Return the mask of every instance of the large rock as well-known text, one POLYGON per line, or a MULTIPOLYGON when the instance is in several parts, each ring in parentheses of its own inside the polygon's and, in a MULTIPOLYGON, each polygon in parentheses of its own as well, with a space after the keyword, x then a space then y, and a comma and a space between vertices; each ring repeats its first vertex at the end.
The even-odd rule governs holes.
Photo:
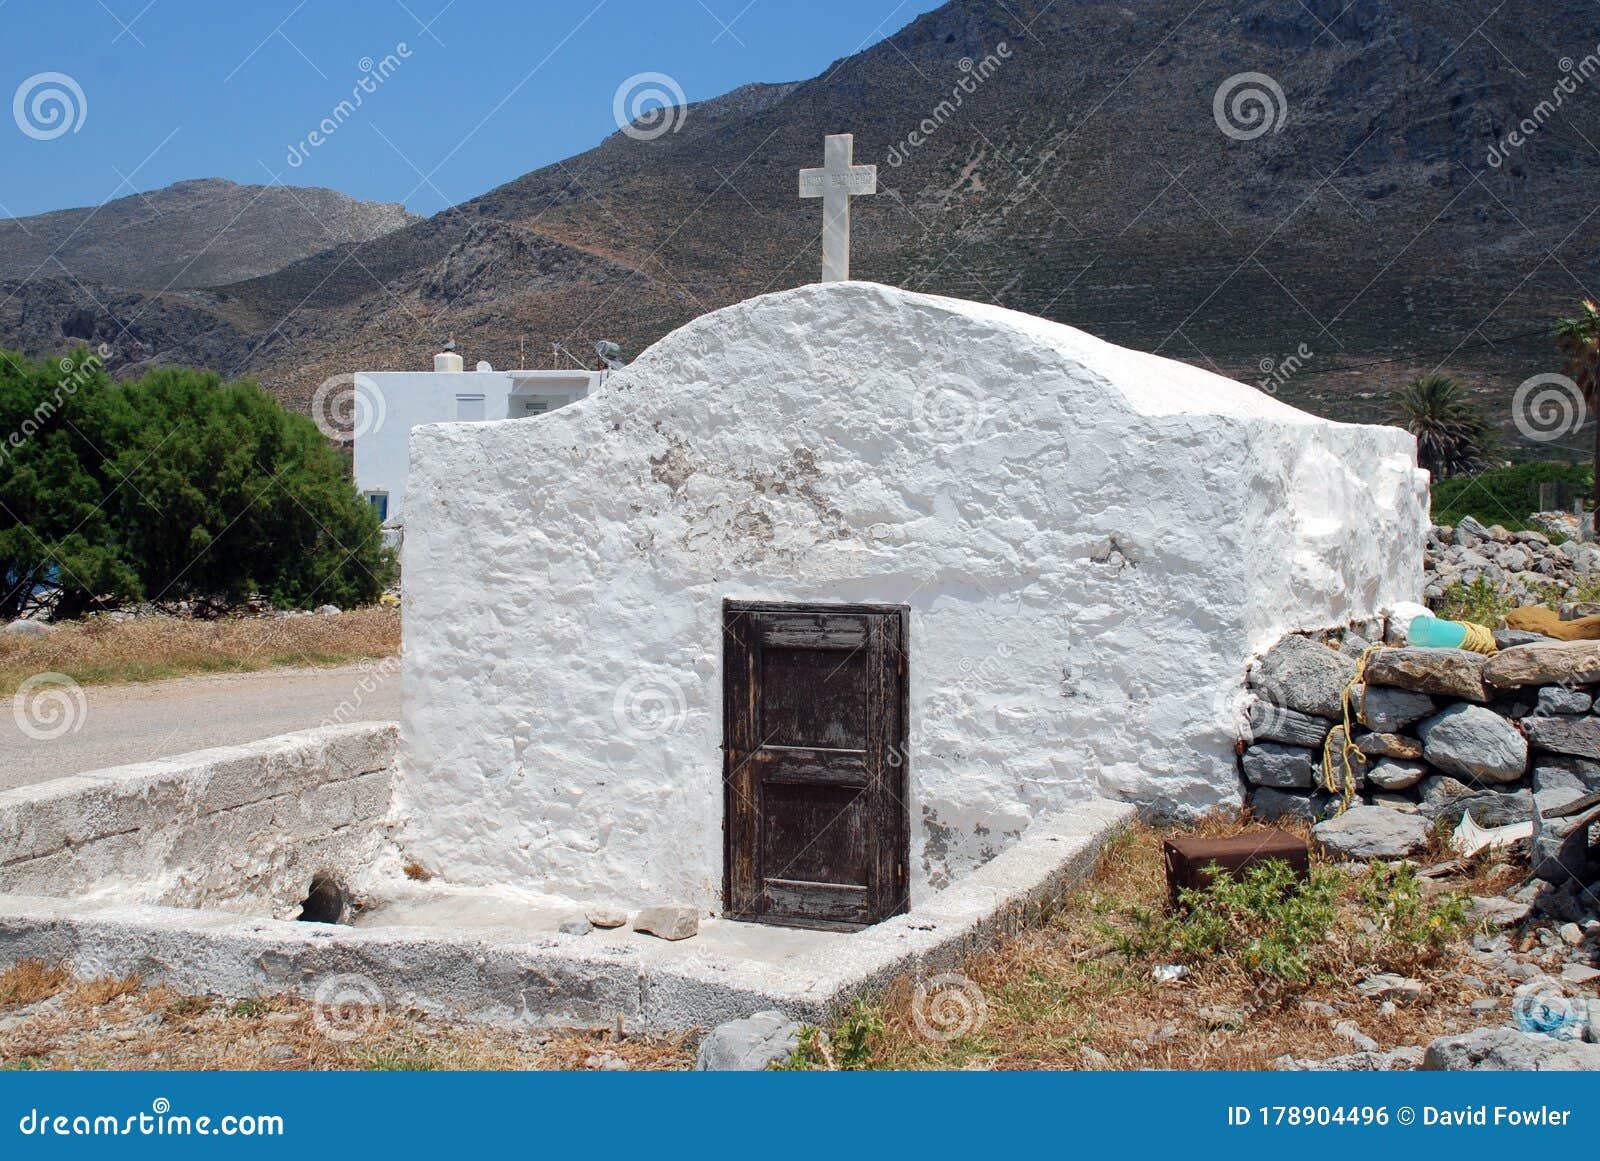
POLYGON ((1582 690, 1559 685, 1539 686, 1534 712, 1539 715, 1575 715, 1587 713, 1592 708, 1593 699, 1590 694, 1582 690))
POLYGON ((1425 1050, 1418 1046, 1404 1046, 1387 1052, 1377 1051, 1362 1051, 1321 1059, 1284 1055, 1274 1059, 1273 1070, 1286 1071, 1360 1072, 1416 1070, 1424 1058, 1425 1050))
POLYGON ((1422 981, 1393 972, 1382 972, 1370 976, 1356 984, 1356 993, 1364 999, 1410 1004, 1418 1003, 1427 995, 1427 987, 1422 981))
POLYGON ((1324 791, 1300 792, 1282 790, 1270 787, 1255 787, 1249 792, 1248 803, 1251 813, 1259 820, 1270 822, 1288 819, 1316 822, 1328 817, 1335 808, 1336 797, 1324 791))
POLYGON ((696 1069, 703 1071, 761 1071, 790 1057, 798 1045, 802 1026, 775 1009, 756 1013, 748 1018, 718 1025, 702 1040, 697 1053, 696 1069))
POLYGON ((46 637, 51 633, 50 627, 42 622, 26 619, 17 619, 6 624, 3 631, 7 637, 26 639, 34 639, 46 637))
POLYGON ((1532 816, 1533 796, 1528 790, 1502 791, 1472 787, 1448 775, 1435 775, 1424 778, 1419 785, 1422 813, 1431 820, 1455 827, 1469 808, 1477 825, 1488 827, 1527 821, 1532 816))
POLYGON ((1414 739, 1400 734, 1387 732, 1368 732, 1356 736, 1356 745, 1370 758, 1389 758, 1407 761, 1414 761, 1421 758, 1423 754, 1421 743, 1414 739))
POLYGON ((1488 700, 1482 673, 1487 659, 1483 655, 1464 650, 1406 647, 1380 651, 1369 658, 1364 673, 1367 685, 1394 687, 1416 692, 1459 698, 1476 702, 1488 700))
POLYGON ((1507 648, 1488 659, 1481 670, 1484 681, 1493 688, 1502 690, 1525 686, 1576 686, 1600 681, 1600 641, 1550 641, 1507 648))
POLYGON ((1428 844, 1430 823, 1419 815, 1408 815, 1379 806, 1356 806, 1339 817, 1319 823, 1312 828, 1312 837, 1327 850, 1336 855, 1360 859, 1404 857, 1418 852, 1428 844))
POLYGON ((1358 686, 1352 695, 1353 704, 1356 708, 1358 720, 1372 730, 1380 732, 1395 732, 1433 714, 1438 705, 1431 696, 1391 687, 1358 686))
MULTIPOLYGON (((1588 886, 1576 879, 1569 879, 1563 883, 1548 886, 1538 891, 1533 903, 1538 912, 1557 921, 1584 924, 1600 917, 1600 881, 1588 886)), ((1600 1033, 1600 1020, 1597 1020, 1596 1031, 1600 1033)), ((1593 1014, 1600 1018, 1600 1009, 1593 1014)))
POLYGON ((1419 808, 1416 802, 1401 792, 1375 791, 1368 796, 1371 804, 1408 814, 1419 814, 1419 808))
POLYGON ((1310 789, 1314 785, 1317 757, 1314 750, 1304 747, 1283 745, 1278 743, 1264 743, 1246 748, 1241 763, 1246 779, 1254 785, 1278 788, 1310 789))
MULTIPOLYGON (((1526 788, 1508 791, 1486 790, 1458 802, 1462 813, 1469 812, 1477 825, 1484 827, 1497 827, 1526 822, 1532 820, 1535 802, 1533 794, 1526 788)), ((1460 822, 1460 813, 1449 809, 1431 815, 1437 820, 1443 820, 1453 825, 1460 822)))
POLYGON ((1355 675, 1356 663, 1336 650, 1305 637, 1291 635, 1280 640, 1251 668, 1248 684, 1264 699, 1282 707, 1334 720, 1342 717, 1341 698, 1345 688, 1355 675))
POLYGON ((1600 789, 1600 762, 1577 757, 1545 755, 1535 758, 1532 773, 1533 789, 1537 795, 1552 791, 1570 791, 1572 797, 1600 789))
POLYGON ((1572 880, 1582 885, 1600 877, 1600 850, 1591 845, 1591 827, 1587 825, 1573 827, 1571 818, 1545 819, 1541 814, 1534 815, 1534 832, 1529 853, 1530 871, 1536 877, 1550 883, 1562 884, 1572 880))
POLYGON ((1403 761, 1385 758, 1375 762, 1367 771, 1367 780, 1374 786, 1380 789, 1390 791, 1405 790, 1417 785, 1427 772, 1427 767, 1422 763, 1411 761, 1403 761))
POLYGON ((1525 921, 1531 910, 1531 904, 1497 896, 1474 896, 1468 912, 1468 920, 1475 924, 1483 924, 1493 928, 1509 928, 1525 921))
POLYGON ((1543 1035, 1524 1033, 1512 1028, 1484 1028, 1460 1035, 1441 1037, 1429 1044, 1422 1065, 1423 1070, 1516 1071, 1600 1070, 1600 1046, 1574 1041, 1559 1041, 1543 1035))
POLYGON ((1250 706, 1248 719, 1252 741, 1256 743, 1275 742, 1289 745, 1315 748, 1322 746, 1332 724, 1326 719, 1256 699, 1250 706))
POLYGON ((1528 740, 1515 725, 1489 710, 1475 705, 1455 705, 1422 723, 1418 728, 1426 763, 1444 772, 1487 783, 1504 783, 1519 780, 1527 770, 1528 740))
POLYGON ((699 913, 695 907, 683 905, 658 905, 643 909, 635 916, 632 926, 633 931, 648 933, 667 940, 681 940, 698 934, 699 913))
POLYGON ((1592 716, 1578 717, 1555 716, 1551 717, 1528 717, 1522 722, 1534 749, 1592 759, 1600 759, 1600 718, 1592 716))
POLYGON ((1435 775, 1424 778, 1420 786, 1420 793, 1424 812, 1436 813, 1451 803, 1476 797, 1480 791, 1453 777, 1446 775, 1435 775))

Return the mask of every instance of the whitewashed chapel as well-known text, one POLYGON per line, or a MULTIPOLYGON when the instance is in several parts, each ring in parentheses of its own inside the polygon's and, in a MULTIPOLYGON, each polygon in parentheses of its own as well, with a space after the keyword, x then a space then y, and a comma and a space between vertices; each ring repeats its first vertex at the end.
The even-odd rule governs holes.
MULTIPOLYGON (((1287 631, 1362 619, 1419 591, 1427 489, 1404 431, 1321 421, 1241 383, 1010 310, 837 279, 752 299, 701 317, 658 342, 589 397, 534 421, 431 425, 413 431, 405 565, 404 846, 454 882, 520 886, 579 902, 639 905, 671 901, 767 922, 853 927, 905 910, 1014 843, 1035 819, 1096 795, 1176 810, 1239 799, 1233 749, 1248 657, 1287 631)), ((830 275, 848 273, 835 228, 830 275)), ((848 148, 829 150, 829 165, 849 168, 848 148)))

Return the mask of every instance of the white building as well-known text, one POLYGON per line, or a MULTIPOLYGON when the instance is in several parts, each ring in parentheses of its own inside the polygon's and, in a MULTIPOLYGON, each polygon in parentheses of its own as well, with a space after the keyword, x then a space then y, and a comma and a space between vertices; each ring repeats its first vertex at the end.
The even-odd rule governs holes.
POLYGON ((607 372, 580 370, 496 370, 481 362, 473 372, 464 370, 461 356, 450 351, 436 355, 432 372, 363 372, 355 375, 354 475, 359 490, 377 508, 386 528, 402 529, 408 467, 410 430, 416 425, 446 421, 478 421, 528 418, 541 415, 589 395, 604 379, 607 372))
POLYGON ((1014 311, 859 282, 835 282, 766 295, 702 316, 656 343, 588 399, 538 423, 433 424, 412 433, 412 498, 404 554, 404 848, 454 882, 521 886, 568 898, 634 904, 675 901, 778 922, 866 923, 937 892, 1012 844, 1038 819, 1098 796, 1120 798, 1172 814, 1240 800, 1235 754, 1250 656, 1290 631, 1344 624, 1419 596, 1429 487, 1406 431, 1321 420, 1242 383, 1014 311))

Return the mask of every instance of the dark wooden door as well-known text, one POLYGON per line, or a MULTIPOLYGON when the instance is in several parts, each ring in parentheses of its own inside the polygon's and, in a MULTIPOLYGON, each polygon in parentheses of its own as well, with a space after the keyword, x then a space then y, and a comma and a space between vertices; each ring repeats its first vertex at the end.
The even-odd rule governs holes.
POLYGON ((907 666, 905 609, 891 606, 725 603, 725 901, 729 917, 795 926, 853 929, 905 911, 909 824, 905 756, 907 666))

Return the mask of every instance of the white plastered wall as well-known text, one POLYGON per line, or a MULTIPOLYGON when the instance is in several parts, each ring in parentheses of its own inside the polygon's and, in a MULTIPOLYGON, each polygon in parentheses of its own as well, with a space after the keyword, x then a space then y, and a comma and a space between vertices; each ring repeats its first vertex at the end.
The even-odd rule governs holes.
POLYGON ((1419 590, 1426 486, 1402 431, 1320 422, 1244 385, 1011 311, 847 282, 767 295, 702 317, 659 342, 591 398, 532 422, 431 425, 413 433, 405 560, 404 845, 431 871, 462 882, 515 884, 574 899, 638 904, 674 900, 715 908, 721 895, 721 606, 724 599, 905 603, 910 611, 912 886, 915 903, 1006 847, 1039 815, 1097 793, 1181 811, 1237 798, 1233 733, 1249 654, 1281 632, 1368 615, 1419 590))

